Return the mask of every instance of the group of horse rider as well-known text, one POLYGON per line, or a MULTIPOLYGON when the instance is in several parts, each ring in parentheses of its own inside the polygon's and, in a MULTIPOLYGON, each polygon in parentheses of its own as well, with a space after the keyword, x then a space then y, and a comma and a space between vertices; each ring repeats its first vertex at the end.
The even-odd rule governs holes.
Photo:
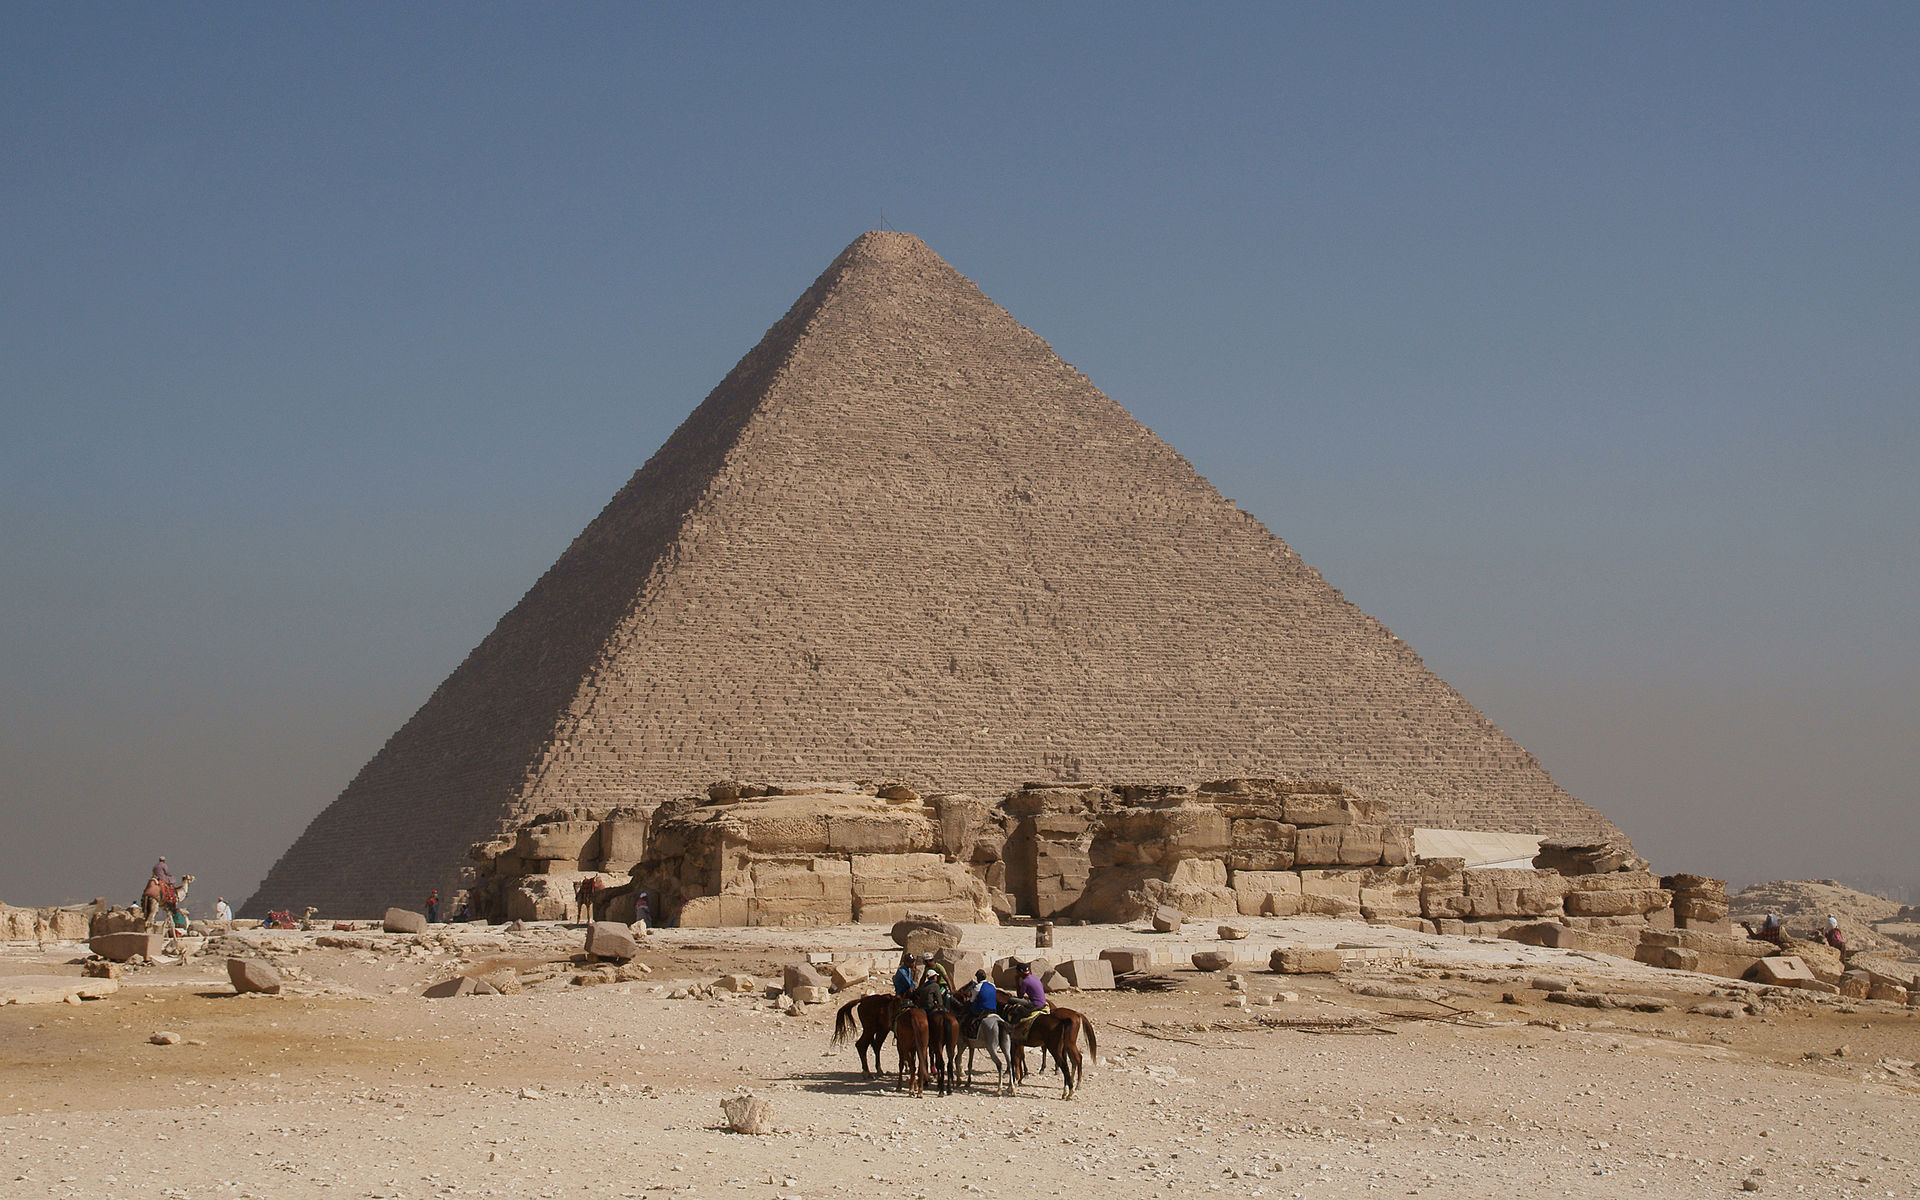
POLYGON ((1023 1025, 1050 1007, 1042 981, 1033 973, 1031 962, 1015 962, 1017 981, 1014 994, 1003 999, 984 968, 975 972, 974 978, 955 990, 947 964, 937 961, 932 953, 904 951, 892 981, 897 1015, 909 1004, 917 1004, 931 1011, 943 1007, 958 1007, 966 1035, 972 1037, 982 1017, 994 1012, 1014 1026, 1023 1025))

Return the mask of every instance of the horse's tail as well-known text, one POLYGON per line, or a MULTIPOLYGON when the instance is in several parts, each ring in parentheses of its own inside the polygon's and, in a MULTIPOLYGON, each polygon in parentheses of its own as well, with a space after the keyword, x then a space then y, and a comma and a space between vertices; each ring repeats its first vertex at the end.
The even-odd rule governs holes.
POLYGON ((840 1045, 852 1031, 857 1023, 857 1017, 854 1015, 861 1001, 859 998, 844 1003, 837 1012, 830 1044, 840 1045))
POLYGON ((1081 1019, 1090 1057, 1097 1063, 1098 1062, 1097 1043, 1093 1024, 1090 1019, 1083 1015, 1081 1019))

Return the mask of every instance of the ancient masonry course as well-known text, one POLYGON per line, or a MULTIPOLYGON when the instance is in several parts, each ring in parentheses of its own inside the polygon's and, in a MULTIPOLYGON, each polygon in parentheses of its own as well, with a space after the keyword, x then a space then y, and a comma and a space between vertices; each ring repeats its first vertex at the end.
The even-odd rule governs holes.
POLYGON ((1002 797, 1028 781, 1205 779, 1247 776, 1339 781, 1404 825, 1618 838, 1607 818, 1563 792, 1535 759, 1427 668, 1409 646, 1343 598, 1288 547, 921 242, 903 233, 865 233, 840 255, 282 856, 243 912, 310 906, 356 916, 460 886, 469 846, 537 814, 563 809, 599 816, 699 793, 715 778, 885 780, 924 790, 1002 797))

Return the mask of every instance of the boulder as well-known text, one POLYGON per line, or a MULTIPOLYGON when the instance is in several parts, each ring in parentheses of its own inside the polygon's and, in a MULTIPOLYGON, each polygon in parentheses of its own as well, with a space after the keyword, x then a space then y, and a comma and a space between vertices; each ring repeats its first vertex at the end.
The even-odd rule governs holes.
POLYGON ((1248 937, 1249 933, 1248 929, 1242 926, 1230 925, 1223 925, 1217 927, 1218 937, 1223 940, 1242 940, 1248 937))
POLYGON ((1081 990, 1112 990, 1115 985, 1115 967, 1103 957, 1098 959, 1077 958, 1061 963, 1056 969, 1069 986, 1081 990))
POLYGON ((1661 947, 1654 950, 1650 958, 1642 959, 1653 966, 1664 969, 1699 972, 1701 960, 1699 952, 1680 947, 1661 947))
POLYGON ((956 988, 963 986, 987 965, 985 957, 981 952, 947 948, 935 952, 934 961, 946 968, 951 981, 956 988))
POLYGON ((428 923, 424 914, 398 908, 388 908, 384 916, 382 927, 388 933, 425 934, 428 930, 428 923))
POLYGON ((958 924, 931 916, 910 916, 894 923, 889 933, 895 944, 912 953, 930 952, 957 947, 962 943, 964 932, 958 924))
POLYGON ((445 998, 467 996, 476 990, 476 981, 464 975, 446 979, 429 986, 421 993, 424 998, 445 998))
POLYGON ((754 976, 744 974, 734 973, 720 976, 712 985, 715 989, 736 994, 751 994, 757 991, 758 983, 754 976))
POLYGON ((721 1104, 728 1128, 733 1132, 752 1135, 772 1133, 772 1108, 769 1102, 754 1096, 745 1094, 723 1100, 721 1104))
POLYGON ((157 960, 161 954, 166 940, 163 936, 155 934, 128 932, 102 934, 92 937, 88 944, 93 953, 116 962, 126 962, 137 956, 150 961, 157 960))
POLYGON ((1151 918, 1152 927, 1155 931, 1165 933, 1178 932, 1185 919, 1185 915, 1180 911, 1170 906, 1161 906, 1153 911, 1151 918))
POLYGON ((226 964, 229 978, 237 994, 257 993, 268 994, 279 994, 282 989, 281 975, 270 965, 260 960, 235 957, 229 957, 226 964))
POLYGON ((782 990, 791 997, 797 989, 804 987, 813 987, 826 991, 830 986, 829 978, 816 966, 806 963, 788 963, 783 969, 783 977, 782 990))
POLYGON ((806 985, 789 989, 786 994, 796 1005, 803 1004, 820 1004, 825 1003, 829 1000, 831 993, 827 987, 806 985))
POLYGON ((1850 998, 1861 999, 1867 998, 1872 985, 1871 974, 1863 970, 1849 970, 1844 973, 1838 985, 1840 995, 1850 998))
POLYGON ((1870 1000, 1896 1003, 1904 1005, 1909 1002, 1911 995, 1910 989, 1900 985, 1875 981, 1870 984, 1866 998, 1870 1000))
POLYGON ((1191 957, 1192 964, 1196 970, 1207 972, 1220 971, 1232 966, 1235 960, 1231 952, 1211 950, 1194 952, 1191 957))
POLYGON ((1337 950, 1320 948, 1282 947, 1271 951, 1269 962, 1271 971, 1286 974, 1329 974, 1339 972, 1344 960, 1337 950))
POLYGON ((873 974, 873 968, 870 960, 862 958, 835 962, 828 965, 826 973, 834 990, 844 990, 853 985, 867 980, 873 974))
POLYGON ((587 929, 585 939, 585 951, 590 957, 623 962, 638 955, 640 951, 640 944, 630 927, 616 922, 592 922, 587 929))
POLYGON ((1100 954, 1100 959, 1108 963, 1114 975, 1143 972, 1151 969, 1152 965, 1153 953, 1150 949, 1137 947, 1120 947, 1103 950, 1100 954))
POLYGON ((1819 982, 1803 960, 1799 957, 1782 955, 1763 958, 1757 961, 1744 977, 1750 980, 1767 985, 1821 990, 1811 986, 1819 982))

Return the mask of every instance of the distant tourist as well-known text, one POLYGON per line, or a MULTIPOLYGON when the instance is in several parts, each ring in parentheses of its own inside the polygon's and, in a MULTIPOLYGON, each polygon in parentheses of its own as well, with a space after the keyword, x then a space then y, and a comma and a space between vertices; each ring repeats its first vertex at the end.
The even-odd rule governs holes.
POLYGON ((430 924, 438 922, 438 912, 439 902, 437 889, 433 889, 426 901, 425 906, 427 920, 430 924))
POLYGON ((1837 915, 1829 913, 1828 920, 1828 926, 1825 932, 1825 940, 1828 945, 1844 952, 1845 946, 1844 936, 1841 931, 1837 915))
POLYGON ((650 904, 646 895, 643 891, 636 893, 635 908, 635 923, 644 929, 651 926, 650 904))
POLYGON ((224 922, 230 922, 234 919, 232 909, 222 897, 216 899, 215 914, 215 919, 224 922))

